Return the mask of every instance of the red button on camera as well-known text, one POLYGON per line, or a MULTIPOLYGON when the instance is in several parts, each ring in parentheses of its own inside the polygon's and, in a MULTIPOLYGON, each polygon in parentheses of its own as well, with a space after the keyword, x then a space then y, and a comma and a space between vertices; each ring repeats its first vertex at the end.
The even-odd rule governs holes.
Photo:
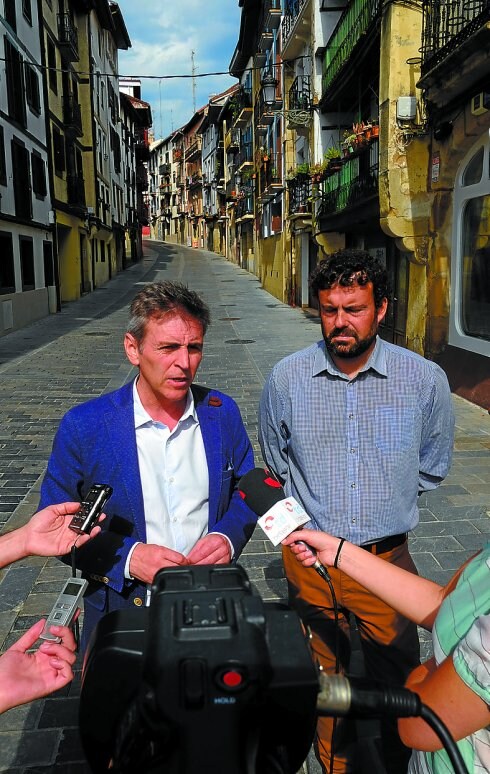
POLYGON ((221 678, 224 685, 229 688, 237 688, 242 684, 243 680, 243 675, 239 672, 235 670, 230 670, 223 673, 221 678))

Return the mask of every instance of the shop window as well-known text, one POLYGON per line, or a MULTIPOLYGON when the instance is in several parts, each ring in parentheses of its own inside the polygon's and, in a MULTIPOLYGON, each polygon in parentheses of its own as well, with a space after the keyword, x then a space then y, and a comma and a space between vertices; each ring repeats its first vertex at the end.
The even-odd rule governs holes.
POLYGON ((455 186, 453 243, 451 273, 451 307, 449 344, 480 354, 490 355, 490 174, 489 141, 488 136, 479 142, 463 163, 460 177, 461 184, 455 186))

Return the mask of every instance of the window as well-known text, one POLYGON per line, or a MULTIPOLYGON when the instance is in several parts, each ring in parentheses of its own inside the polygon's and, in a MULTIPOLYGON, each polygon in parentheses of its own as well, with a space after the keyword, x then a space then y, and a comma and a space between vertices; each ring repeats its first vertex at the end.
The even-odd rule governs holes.
POLYGON ((5 155, 4 132, 3 127, 0 127, 0 184, 6 186, 7 184, 6 161, 5 155))
POLYGON ((11 144, 15 212, 16 216, 29 221, 32 217, 32 198, 30 180, 30 174, 29 151, 20 140, 13 138, 11 144))
POLYGON ((15 33, 17 29, 16 20, 15 0, 4 0, 4 9, 5 19, 15 33))
POLYGON ((14 261, 13 250, 12 233, 0 232, 0 294, 7 294, 15 292, 15 282, 14 261))
POLYGON ((42 157, 37 152, 33 152, 31 156, 32 180, 33 193, 39 198, 44 198, 47 194, 45 165, 42 157))
POLYGON ((47 54, 48 76, 48 80, 50 89, 56 94, 58 93, 57 72, 56 50, 54 44, 49 38, 47 41, 47 54))
POLYGON ((21 268, 22 290, 24 291, 33 290, 35 287, 34 262, 33 242, 32 238, 24 237, 19 237, 20 266, 21 268))
POLYGON ((22 0, 22 9, 23 15, 26 20, 28 24, 32 26, 32 17, 31 0, 22 0))
POLYGON ((62 176, 63 172, 65 171, 66 165, 64 141, 64 138, 59 131, 57 127, 53 126, 53 155, 55 172, 58 176, 62 176))
POLYGON ((43 241, 43 253, 44 275, 45 287, 52 286, 55 284, 54 279, 53 246, 52 242, 43 241))
POLYGON ((26 112, 24 94, 24 80, 23 61, 20 52, 13 46, 9 40, 5 36, 4 41, 5 49, 8 108, 9 116, 20 125, 26 127, 26 112))
POLYGON ((474 147, 463 162, 454 188, 454 218, 451 275, 451 302, 449 344, 479 354, 490 355, 490 154, 488 133, 474 147))
POLYGON ((28 64, 25 64, 25 77, 26 95, 27 103, 33 113, 40 115, 41 111, 41 107, 38 74, 35 68, 28 64))

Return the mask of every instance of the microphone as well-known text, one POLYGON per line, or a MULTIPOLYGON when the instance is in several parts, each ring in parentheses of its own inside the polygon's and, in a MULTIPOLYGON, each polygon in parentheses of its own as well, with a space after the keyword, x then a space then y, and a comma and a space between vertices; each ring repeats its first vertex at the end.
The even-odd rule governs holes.
POLYGON ((317 698, 317 710, 319 714, 332 717, 348 715, 378 717, 387 716, 392 718, 421 716, 422 704, 419 695, 403 687, 395 687, 381 682, 358 677, 348 677, 338 674, 329 675, 324 672, 319 672, 320 691, 317 698))
MULTIPOLYGON (((275 547, 289 534, 311 519, 294 497, 287 497, 281 484, 268 469, 260 468, 254 468, 242 477, 238 484, 238 491, 245 503, 259 516, 258 523, 275 547)), ((331 581, 327 570, 317 558, 313 567, 324 580, 331 581)))

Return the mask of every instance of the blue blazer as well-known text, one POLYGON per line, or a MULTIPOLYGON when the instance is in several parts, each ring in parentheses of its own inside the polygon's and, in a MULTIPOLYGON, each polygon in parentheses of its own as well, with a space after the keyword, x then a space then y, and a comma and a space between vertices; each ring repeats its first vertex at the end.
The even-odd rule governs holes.
MULTIPOLYGON (((75 407, 65 413, 55 437, 52 451, 41 489, 40 508, 60 502, 80 500, 93 483, 109 484, 115 491, 105 507, 107 518, 102 524, 102 533, 77 551, 76 566, 90 582, 85 596, 84 644, 101 615, 122 607, 145 604, 146 586, 137 580, 126 580, 124 570, 129 550, 137 542, 147 542, 143 497, 138 465, 133 405, 133 382, 118 390, 75 407)), ((229 396, 194 384, 192 388, 203 439, 209 474, 209 510, 208 531, 215 529, 227 536, 233 545, 236 559, 251 536, 257 517, 244 502, 235 488, 237 481, 254 466, 253 452, 237 405, 229 396)))

